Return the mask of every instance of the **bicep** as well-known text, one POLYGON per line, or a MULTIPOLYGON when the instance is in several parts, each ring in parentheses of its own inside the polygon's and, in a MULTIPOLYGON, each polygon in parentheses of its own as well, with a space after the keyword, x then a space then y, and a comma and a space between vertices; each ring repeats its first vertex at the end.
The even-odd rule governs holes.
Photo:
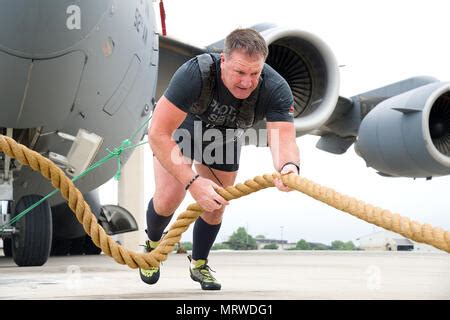
POLYGON ((171 102, 163 95, 159 100, 155 108, 153 115, 152 123, 148 133, 150 137, 157 135, 172 135, 173 131, 179 127, 186 117, 187 113, 182 110, 175 105, 171 102))

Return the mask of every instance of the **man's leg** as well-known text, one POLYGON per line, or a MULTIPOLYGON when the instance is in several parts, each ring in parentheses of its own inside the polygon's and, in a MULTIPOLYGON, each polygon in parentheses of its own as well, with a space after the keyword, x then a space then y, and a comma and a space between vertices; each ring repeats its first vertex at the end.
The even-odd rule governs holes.
POLYGON ((153 198, 150 200, 147 212, 147 231, 150 241, 159 241, 164 230, 170 221, 173 214, 185 197, 186 192, 183 185, 167 171, 164 168, 156 157, 153 157, 154 165, 155 187, 155 192, 153 198))
MULTIPOLYGON (((208 270, 192 274, 192 270, 201 267, 206 266, 207 259, 211 248, 220 229, 224 208, 223 208, 210 212, 205 212, 195 221, 193 232, 193 245, 191 267, 191 277, 196 281, 201 283, 202 289, 207 290, 220 290, 220 284, 212 277, 208 279, 209 275, 210 275, 208 270), (206 276, 205 281, 204 282, 201 275, 206 276)), ((196 170, 201 176, 209 179, 226 188, 227 187, 234 184, 237 175, 237 171, 229 172, 209 168, 201 164, 196 164, 196 170)))
MULTIPOLYGON (((183 185, 168 172, 164 168, 156 157, 153 157, 154 164, 155 186, 155 192, 153 198, 150 200, 147 211, 147 233, 149 240, 146 244, 146 250, 149 252, 153 250, 158 245, 164 230, 170 222, 173 214, 183 200, 186 192, 183 185)), ((141 279, 148 284, 155 284, 159 279, 160 272, 159 268, 151 268, 149 269, 140 269, 141 279)))

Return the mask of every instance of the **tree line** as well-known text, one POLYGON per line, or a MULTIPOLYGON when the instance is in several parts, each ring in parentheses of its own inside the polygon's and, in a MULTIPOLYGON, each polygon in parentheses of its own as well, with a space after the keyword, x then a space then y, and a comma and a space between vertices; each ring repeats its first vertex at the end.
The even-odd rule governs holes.
MULTIPOLYGON (((255 250, 258 248, 257 239, 265 239, 265 237, 261 235, 254 237, 247 233, 244 227, 240 227, 229 237, 228 241, 220 243, 215 243, 212 248, 212 250, 230 249, 231 250, 255 250)), ((322 243, 308 242, 304 239, 300 239, 295 246, 287 249, 288 250, 357 250, 357 247, 350 241, 345 242, 338 240, 332 241, 330 246, 322 243)), ((267 243, 261 249, 270 249, 274 250, 279 249, 279 244, 275 243, 267 243)), ((179 245, 186 250, 192 250, 192 242, 183 242, 179 245)))

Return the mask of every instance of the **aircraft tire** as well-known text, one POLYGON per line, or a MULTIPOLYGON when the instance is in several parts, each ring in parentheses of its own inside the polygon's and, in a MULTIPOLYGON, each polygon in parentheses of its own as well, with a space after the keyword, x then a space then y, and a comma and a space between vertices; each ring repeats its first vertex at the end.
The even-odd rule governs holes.
MULTIPOLYGON (((16 227, 19 233, 14 234, 12 240, 12 255, 15 263, 19 266, 42 266, 47 260, 50 253, 52 238, 52 218, 50 206, 46 200, 35 208, 16 223, 16 227)), ((18 201, 13 214, 16 215, 36 202, 43 198, 39 195, 25 195, 18 201)))

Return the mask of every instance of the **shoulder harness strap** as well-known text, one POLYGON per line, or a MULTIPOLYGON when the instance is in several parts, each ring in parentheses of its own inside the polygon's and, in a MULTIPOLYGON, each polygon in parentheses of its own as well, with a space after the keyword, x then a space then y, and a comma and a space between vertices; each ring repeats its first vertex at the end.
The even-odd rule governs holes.
POLYGON ((214 61, 211 55, 207 53, 203 53, 205 54, 198 55, 197 58, 198 63, 201 74, 202 82, 202 87, 200 95, 198 101, 191 106, 190 110, 193 114, 197 115, 201 115, 206 111, 210 104, 212 100, 212 93, 215 86, 215 80, 216 70, 214 61))

